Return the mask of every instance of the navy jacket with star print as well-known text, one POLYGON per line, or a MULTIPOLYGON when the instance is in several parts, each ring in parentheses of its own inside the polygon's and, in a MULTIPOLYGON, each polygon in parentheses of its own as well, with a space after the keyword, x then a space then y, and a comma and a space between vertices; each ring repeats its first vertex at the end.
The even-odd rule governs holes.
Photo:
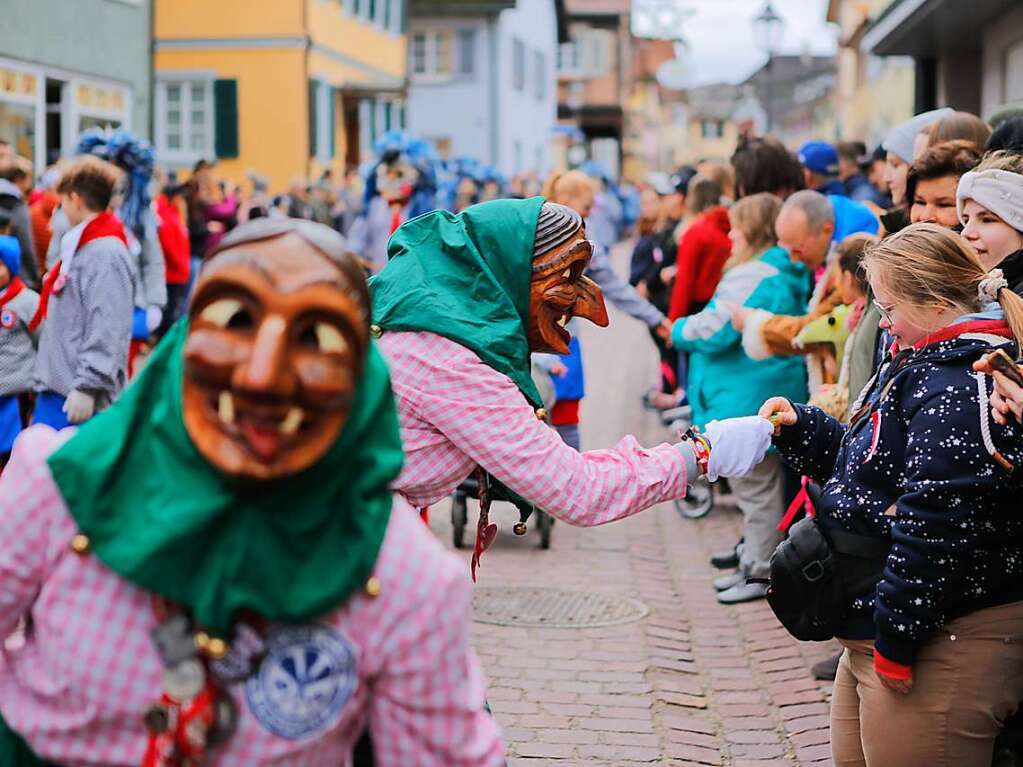
POLYGON ((1023 513, 1019 510, 1023 466, 1023 430, 1014 422, 1002 428, 991 419, 988 398, 993 387, 989 377, 973 373, 972 363, 999 345, 1015 358, 1018 352, 999 311, 967 319, 888 359, 865 391, 848 427, 814 407, 797 404, 798 424, 784 428, 774 442, 788 463, 824 487, 817 516, 824 530, 833 529, 890 540, 891 548, 877 591, 854 599, 842 639, 874 639, 877 652, 894 662, 912 666, 921 645, 953 618, 988 607, 1023 599, 1023 513))

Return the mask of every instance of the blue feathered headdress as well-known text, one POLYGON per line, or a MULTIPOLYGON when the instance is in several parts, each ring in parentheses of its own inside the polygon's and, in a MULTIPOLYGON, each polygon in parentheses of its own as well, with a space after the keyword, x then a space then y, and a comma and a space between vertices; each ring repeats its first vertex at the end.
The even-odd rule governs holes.
POLYGON ((144 216, 150 205, 149 185, 154 171, 155 154, 149 142, 124 130, 107 130, 92 128, 80 135, 77 153, 81 155, 93 155, 117 165, 127 175, 127 184, 120 214, 123 223, 130 228, 140 241, 144 236, 144 216))

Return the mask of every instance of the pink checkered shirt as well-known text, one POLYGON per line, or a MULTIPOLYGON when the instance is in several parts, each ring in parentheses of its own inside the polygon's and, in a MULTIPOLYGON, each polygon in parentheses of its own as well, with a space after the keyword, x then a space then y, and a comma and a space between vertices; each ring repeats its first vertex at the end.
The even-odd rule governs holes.
POLYGON ((473 351, 441 336, 425 332, 385 332, 378 342, 389 363, 397 401, 406 463, 394 486, 414 507, 426 507, 451 494, 478 464, 522 496, 559 519, 578 526, 594 526, 622 518, 661 502, 685 496, 687 481, 686 461, 679 449, 666 443, 646 450, 631 436, 626 436, 612 449, 580 453, 563 443, 557 433, 539 421, 512 380, 483 363, 473 351))
MULTIPOLYGON (((398 500, 374 571, 383 587, 377 599, 360 593, 312 629, 328 637, 326 647, 346 646, 354 658, 354 691, 345 699, 315 668, 325 659, 300 642, 284 652, 298 668, 308 664, 310 684, 284 685, 285 664, 268 669, 272 655, 263 660, 258 674, 229 688, 241 712, 238 731, 226 744, 210 753, 209 764, 217 767, 265 765, 303 767, 350 766, 352 747, 369 720, 377 764, 386 767, 472 767, 503 764, 503 746, 494 720, 483 711, 484 681, 469 643, 470 587, 462 562, 445 552, 405 502, 398 500), (264 696, 261 704, 249 691, 259 675, 278 683, 255 687, 264 696)), ((0 711, 12 729, 20 733, 40 756, 72 766, 139 766, 147 740, 141 714, 162 692, 162 666, 149 634, 155 623, 149 596, 110 571, 94 556, 73 554, 68 545, 76 529, 44 461, 69 436, 38 425, 27 430, 16 443, 13 457, 0 481, 0 637, 8 637, 22 617, 31 617, 27 637, 11 636, 0 654, 0 711)))

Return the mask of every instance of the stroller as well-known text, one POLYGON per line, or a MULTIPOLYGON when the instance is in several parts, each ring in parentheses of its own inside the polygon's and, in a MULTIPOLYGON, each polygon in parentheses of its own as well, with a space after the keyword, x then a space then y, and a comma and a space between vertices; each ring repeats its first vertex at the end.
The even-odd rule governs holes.
MULTIPOLYGON (((468 498, 479 499, 480 495, 479 480, 474 472, 455 489, 452 499, 451 514, 453 537, 452 542, 455 548, 462 549, 466 547, 465 532, 468 522, 468 498)), ((529 531, 526 522, 531 515, 535 520, 536 528, 540 534, 540 548, 545 550, 550 548, 552 528, 555 520, 548 514, 534 507, 516 503, 520 512, 520 520, 513 528, 516 535, 524 535, 529 531)), ((548 374, 533 363, 531 370, 532 377, 540 393, 545 413, 549 413, 555 402, 554 386, 548 374)))

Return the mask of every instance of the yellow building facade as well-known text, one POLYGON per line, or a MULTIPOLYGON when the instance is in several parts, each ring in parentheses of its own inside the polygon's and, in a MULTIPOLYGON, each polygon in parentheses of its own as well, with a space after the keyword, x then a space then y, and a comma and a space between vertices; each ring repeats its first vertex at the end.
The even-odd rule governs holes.
POLYGON ((403 128, 406 75, 405 0, 216 0, 155 0, 155 46, 154 137, 159 163, 170 168, 189 168, 200 159, 218 159, 220 174, 239 182, 250 172, 268 178, 271 190, 282 191, 293 178, 314 178, 329 167, 339 172, 364 160, 374 138, 386 130, 403 128))

